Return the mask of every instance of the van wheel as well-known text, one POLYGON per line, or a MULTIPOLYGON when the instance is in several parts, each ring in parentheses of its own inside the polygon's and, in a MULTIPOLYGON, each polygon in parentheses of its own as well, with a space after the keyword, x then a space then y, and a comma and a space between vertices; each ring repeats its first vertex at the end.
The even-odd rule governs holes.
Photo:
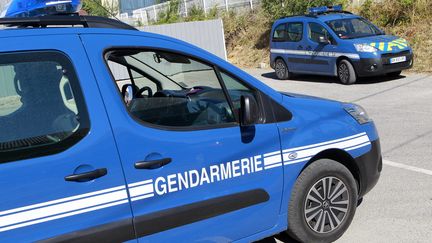
POLYGON ((355 83, 357 79, 356 74, 354 68, 351 63, 347 60, 341 60, 338 65, 338 76, 341 83, 346 85, 353 84, 355 83))
POLYGON ((351 172, 343 165, 335 161, 328 159, 321 159, 314 162, 303 171, 298 178, 293 188, 288 210, 288 228, 287 233, 292 237, 301 242, 333 242, 342 236, 349 226, 355 214, 358 198, 357 184, 351 172))
POLYGON ((283 59, 278 58, 275 63, 275 72, 278 79, 282 80, 286 80, 290 78, 290 73, 286 64, 283 59))

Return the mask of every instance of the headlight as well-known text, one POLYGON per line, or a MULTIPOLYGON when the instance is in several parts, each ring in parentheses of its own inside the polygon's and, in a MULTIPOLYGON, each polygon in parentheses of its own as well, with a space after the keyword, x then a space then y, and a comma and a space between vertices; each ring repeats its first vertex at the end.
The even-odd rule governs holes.
POLYGON ((364 108, 359 105, 354 104, 350 103, 344 103, 343 106, 346 112, 347 112, 360 124, 364 124, 370 122, 371 120, 367 114, 364 108))
POLYGON ((354 44, 354 46, 358 52, 374 52, 378 51, 378 49, 368 44, 354 44))

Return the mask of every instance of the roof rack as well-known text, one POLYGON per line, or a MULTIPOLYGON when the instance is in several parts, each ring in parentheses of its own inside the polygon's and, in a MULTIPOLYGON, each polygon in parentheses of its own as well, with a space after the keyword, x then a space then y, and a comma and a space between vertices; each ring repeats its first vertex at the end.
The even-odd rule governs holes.
POLYGON ((337 5, 335 6, 329 6, 313 7, 309 8, 308 12, 309 12, 310 15, 323 15, 327 14, 336 13, 353 14, 351 12, 345 11, 343 10, 342 5, 337 5))
POLYGON ((282 19, 294 17, 306 17, 317 18, 317 17, 316 15, 306 14, 301 14, 303 15, 299 14, 301 15, 292 15, 280 17, 279 19, 282 19))
POLYGON ((77 14, 70 14, 68 15, 50 15, 33 17, 15 18, 0 18, 0 25, 3 25, 11 27, 19 27, 23 28, 27 27, 42 28, 50 26, 71 26, 80 25, 86 28, 109 28, 131 30, 137 30, 137 29, 129 25, 118 20, 95 16, 80 16, 77 14))

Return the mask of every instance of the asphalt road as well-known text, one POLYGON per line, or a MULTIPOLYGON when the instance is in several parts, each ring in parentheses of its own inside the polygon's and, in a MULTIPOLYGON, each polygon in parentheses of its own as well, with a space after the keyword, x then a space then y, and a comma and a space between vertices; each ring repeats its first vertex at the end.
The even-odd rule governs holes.
MULTIPOLYGON (((376 123, 380 136, 384 161, 383 171, 380 180, 377 185, 364 199, 356 214, 351 226, 339 242, 432 242, 432 74, 413 74, 409 73, 397 78, 380 77, 363 79, 355 85, 347 86, 339 84, 336 78, 313 76, 297 76, 290 80, 283 81, 277 80, 272 70, 254 69, 249 69, 248 72, 277 90, 286 91, 328 98, 346 102, 354 102, 363 106, 376 123)), ((259 243, 282 242, 295 242, 284 235, 262 241, 259 243)))

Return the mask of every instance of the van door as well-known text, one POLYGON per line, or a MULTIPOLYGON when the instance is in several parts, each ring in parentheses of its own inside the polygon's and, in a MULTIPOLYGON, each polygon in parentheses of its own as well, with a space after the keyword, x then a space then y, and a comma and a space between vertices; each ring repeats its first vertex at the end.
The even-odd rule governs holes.
POLYGON ((32 242, 41 240, 64 241, 123 241, 135 239, 132 223, 132 216, 121 165, 109 124, 100 95, 83 48, 78 37, 73 35, 55 36, 48 37, 38 36, 1 39, 0 51, 0 186, 1 190, 0 209, 0 242, 32 242))
POLYGON ((303 22, 297 21, 295 22, 290 22, 281 24, 276 27, 273 33, 272 42, 271 54, 273 55, 273 58, 281 57, 287 65, 290 72, 296 72, 302 70, 303 66, 307 59, 302 53, 303 49, 302 43, 303 37, 303 22))
POLYGON ((303 22, 298 21, 296 22, 287 22, 287 49, 286 54, 287 52, 288 65, 290 72, 297 72, 303 70, 306 62, 307 62, 307 57, 303 54, 304 49, 303 42, 304 40, 303 35, 303 31, 304 27, 303 22))
POLYGON ((324 26, 319 23, 313 22, 308 22, 307 27, 307 36, 305 44, 306 51, 307 57, 308 55, 307 70, 305 71, 316 74, 330 75, 334 75, 335 64, 337 57, 337 44, 334 38, 330 33, 324 26), (328 43, 320 43, 320 38, 324 38, 330 41, 328 43))
POLYGON ((126 36, 110 35, 102 36, 86 35, 82 37, 91 58, 108 111, 124 168, 132 204, 136 232, 141 242, 171 242, 216 241, 234 241, 271 228, 275 226, 279 215, 283 180, 283 173, 277 124, 266 124, 262 119, 255 126, 241 127, 238 122, 238 109, 240 105, 240 95, 246 95, 259 102, 258 92, 228 72, 219 69, 202 58, 203 52, 178 42, 142 34, 144 36, 126 36), (129 80, 111 80, 118 76, 112 67, 121 65, 130 70, 129 80), (138 89, 131 99, 130 93, 138 89))

